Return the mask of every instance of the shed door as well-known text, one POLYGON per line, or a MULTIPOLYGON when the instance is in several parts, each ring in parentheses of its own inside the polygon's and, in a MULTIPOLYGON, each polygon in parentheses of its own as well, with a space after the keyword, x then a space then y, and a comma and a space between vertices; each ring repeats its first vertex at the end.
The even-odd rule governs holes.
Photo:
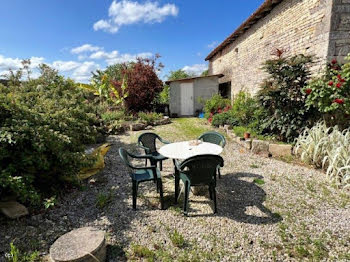
POLYGON ((194 111, 193 92, 193 83, 182 83, 180 84, 181 96, 181 115, 186 116, 194 115, 194 111))

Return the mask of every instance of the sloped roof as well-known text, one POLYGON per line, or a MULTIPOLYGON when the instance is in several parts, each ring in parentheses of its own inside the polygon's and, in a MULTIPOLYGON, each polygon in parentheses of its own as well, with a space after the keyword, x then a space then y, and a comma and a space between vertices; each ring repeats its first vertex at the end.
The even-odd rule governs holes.
POLYGON ((220 78, 224 76, 223 74, 216 74, 214 75, 203 76, 193 77, 186 78, 175 80, 171 80, 164 82, 168 85, 172 82, 179 82, 191 80, 203 78, 213 77, 217 77, 220 78))
POLYGON ((236 39, 255 24, 262 18, 269 14, 272 9, 277 5, 283 1, 284 0, 265 0, 265 1, 247 20, 242 24, 228 37, 219 45, 207 56, 205 60, 209 60, 228 45, 235 41, 236 39))

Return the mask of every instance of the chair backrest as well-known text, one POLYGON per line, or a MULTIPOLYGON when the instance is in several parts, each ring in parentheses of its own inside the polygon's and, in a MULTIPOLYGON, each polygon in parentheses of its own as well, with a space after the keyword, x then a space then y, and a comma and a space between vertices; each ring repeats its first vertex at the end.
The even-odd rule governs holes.
POLYGON ((211 143, 219 145, 223 147, 225 147, 226 143, 226 140, 224 136, 219 133, 212 131, 214 132, 207 132, 202 134, 198 139, 199 140, 203 140, 201 141, 211 143))
POLYGON ((185 173, 189 178, 191 182, 191 185, 211 184, 214 180, 218 166, 223 166, 224 162, 223 157, 216 155, 199 155, 187 159, 180 164, 181 172, 185 173))
POLYGON ((129 155, 126 149, 125 149, 121 147, 120 149, 119 147, 119 154, 122 160, 127 167, 132 167, 129 161, 129 155))
POLYGON ((157 134, 149 132, 141 134, 138 138, 138 143, 144 147, 148 148, 149 150, 149 151, 145 153, 148 154, 152 153, 157 152, 156 145, 156 139, 159 139, 159 137, 157 134))

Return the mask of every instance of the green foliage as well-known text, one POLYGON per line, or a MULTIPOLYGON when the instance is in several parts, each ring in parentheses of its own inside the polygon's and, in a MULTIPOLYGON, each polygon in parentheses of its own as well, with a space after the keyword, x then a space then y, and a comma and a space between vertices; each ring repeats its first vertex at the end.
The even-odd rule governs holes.
POLYGON ((229 112, 224 112, 219 114, 215 114, 212 118, 212 125, 217 127, 225 125, 235 126, 239 125, 239 121, 232 113, 232 111, 227 111, 229 112))
POLYGON ((148 260, 146 261, 154 261, 156 255, 153 251, 146 247, 141 245, 134 245, 136 244, 132 245, 132 256, 138 258, 143 258, 148 260))
POLYGON ((5 255, 7 261, 10 262, 32 262, 39 261, 39 252, 37 251, 29 253, 24 253, 19 250, 14 244, 12 241, 10 244, 10 252, 5 255))
POLYGON ((269 74, 269 78, 262 84, 261 89, 258 94, 258 99, 260 104, 264 109, 264 115, 262 125, 265 133, 277 135, 280 141, 291 142, 295 139, 305 126, 310 126, 314 117, 314 110, 305 106, 306 97, 303 90, 306 86, 310 76, 310 70, 309 68, 312 63, 312 58, 309 56, 297 55, 289 58, 284 58, 280 56, 275 59, 266 61, 263 68, 269 74))
POLYGON ((295 148, 295 152, 301 154, 301 159, 306 163, 315 165, 317 167, 323 167, 326 171, 328 176, 338 185, 342 185, 346 187, 350 187, 350 130, 348 129, 341 132, 337 126, 329 128, 324 122, 320 122, 310 129, 308 128, 298 137, 295 148))
POLYGON ((119 110, 115 110, 113 111, 107 111, 102 113, 101 116, 102 120, 106 123, 111 123, 109 122, 124 120, 126 117, 126 113, 123 111, 119 110))
POLYGON ((99 209, 103 209, 104 208, 111 202, 112 198, 112 193, 110 192, 108 193, 100 193, 97 195, 96 204, 96 205, 99 209))
POLYGON ((53 196, 50 198, 45 199, 43 204, 44 204, 45 209, 49 209, 51 207, 55 206, 57 202, 57 200, 56 196, 53 196))
POLYGON ((166 85, 162 88, 164 89, 159 93, 154 102, 157 104, 169 104, 170 92, 170 86, 166 85))
POLYGON ((186 243, 186 242, 182 234, 180 233, 175 229, 173 232, 170 232, 169 237, 171 241, 175 247, 181 248, 185 247, 186 243))
POLYGON ((201 76, 208 76, 209 74, 209 70, 206 70, 202 72, 201 76))
POLYGON ((222 110, 226 107, 231 105, 231 103, 230 99, 226 99, 219 95, 220 94, 216 94, 210 99, 209 99, 205 102, 204 109, 205 114, 206 118, 209 118, 211 113, 213 114, 219 112, 217 111, 222 110))
POLYGON ((233 102, 232 109, 232 114, 236 117, 239 122, 240 125, 248 125, 255 121, 259 120, 260 109, 256 99, 251 97, 250 94, 243 91, 240 91, 235 97, 233 102))
POLYGON ((151 112, 139 112, 138 115, 139 120, 144 123, 148 125, 154 125, 156 121, 163 119, 163 114, 159 113, 151 112))
POLYGON ((169 81, 172 81, 182 79, 193 77, 193 75, 188 74, 188 73, 181 69, 174 71, 170 71, 168 78, 169 81))
POLYGON ((2 195, 9 191, 17 194, 21 201, 33 204, 39 204, 43 196, 51 196, 53 191, 61 189, 67 184, 67 180, 73 182, 79 169, 91 163, 84 155, 84 143, 94 143, 99 130, 99 121, 95 113, 95 108, 88 102, 89 94, 78 88, 73 81, 65 79, 46 66, 41 66, 43 74, 36 80, 24 81, 19 85, 6 87, 0 86, 0 191, 2 195))
POLYGON ((335 59, 328 65, 325 73, 320 77, 313 80, 304 90, 304 92, 307 96, 306 104, 307 104, 309 108, 316 108, 319 112, 323 114, 324 119, 329 126, 337 125, 342 129, 347 128, 350 123, 350 54, 347 58, 347 62, 341 67, 335 59))

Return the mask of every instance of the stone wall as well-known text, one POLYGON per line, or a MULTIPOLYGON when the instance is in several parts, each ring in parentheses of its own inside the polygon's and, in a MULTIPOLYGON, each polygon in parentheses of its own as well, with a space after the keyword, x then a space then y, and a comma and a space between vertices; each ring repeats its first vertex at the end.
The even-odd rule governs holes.
POLYGON ((232 95, 243 89, 253 94, 256 93, 262 81, 266 76, 261 67, 262 63, 272 57, 271 52, 276 48, 282 48, 288 50, 288 55, 300 54, 315 55, 315 63, 312 69, 313 74, 318 74, 323 70, 327 60, 336 56, 342 59, 349 50, 350 44, 349 32, 350 22, 350 0, 285 0, 276 6, 268 15, 261 19, 233 42, 209 60, 209 74, 217 74, 221 73, 225 75, 220 81, 221 83, 232 81, 232 95))

